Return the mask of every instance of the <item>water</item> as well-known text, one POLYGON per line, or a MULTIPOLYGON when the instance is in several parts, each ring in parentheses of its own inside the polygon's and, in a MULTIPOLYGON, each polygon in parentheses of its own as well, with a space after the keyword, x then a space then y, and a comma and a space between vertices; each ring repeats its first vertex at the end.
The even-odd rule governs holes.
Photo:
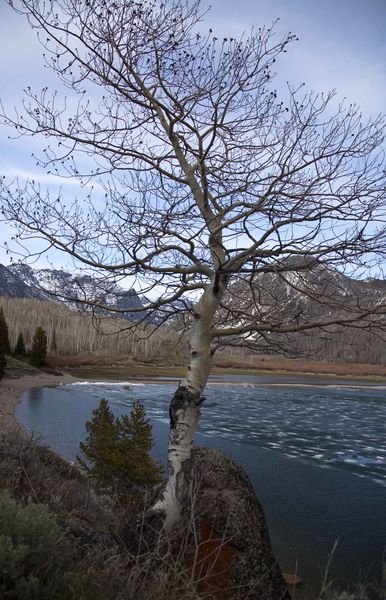
MULTIPOLYGON (((235 458, 246 470, 265 509, 273 544, 283 570, 300 572, 311 585, 321 580, 321 571, 335 542, 339 539, 329 576, 343 584, 357 579, 368 580, 381 577, 382 560, 386 547, 386 390, 384 386, 363 386, 346 381, 344 385, 308 377, 254 378, 242 377, 243 385, 223 385, 209 387, 196 442, 218 448, 235 458)), ((117 417, 129 411, 133 400, 142 400, 153 425, 154 457, 164 460, 166 455, 168 424, 168 406, 173 387, 167 384, 95 383, 82 382, 53 388, 34 389, 26 392, 16 410, 16 416, 22 424, 67 459, 75 460, 80 441, 86 437, 84 422, 90 418, 101 397, 106 397, 117 417)))

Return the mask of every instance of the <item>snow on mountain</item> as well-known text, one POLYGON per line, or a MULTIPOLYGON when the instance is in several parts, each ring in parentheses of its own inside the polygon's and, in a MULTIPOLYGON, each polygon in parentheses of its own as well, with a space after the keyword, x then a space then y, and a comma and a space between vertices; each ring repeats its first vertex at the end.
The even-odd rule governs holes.
MULTIPOLYGON (((375 300, 378 304, 386 301, 386 281, 374 279, 360 280, 353 279, 333 268, 308 257, 299 256, 286 259, 272 272, 257 271, 253 276, 251 285, 250 276, 241 276, 231 284, 225 298, 229 309, 225 311, 223 316, 228 326, 239 326, 250 316, 260 322, 273 321, 284 323, 302 322, 339 314, 344 310, 353 309, 375 300)), ((0 265, 0 295, 22 298, 33 298, 65 303, 72 308, 85 307, 88 301, 93 301, 112 309, 143 309, 147 302, 146 298, 140 298, 134 289, 125 290, 107 279, 72 273, 63 270, 47 269, 36 269, 24 264, 14 264, 7 267, 0 265)), ((152 311, 147 318, 154 323, 164 322, 166 318, 182 311, 189 311, 192 303, 179 300, 169 306, 152 311)), ((114 314, 132 319, 141 319, 145 317, 145 311, 139 310, 139 312, 114 314)))
POLYGON ((242 275, 231 284, 224 301, 228 308, 222 316, 228 327, 238 327, 252 318, 258 323, 297 324, 322 321, 366 312, 367 307, 386 303, 386 282, 378 279, 362 280, 354 279, 326 264, 303 257, 292 257, 277 264, 271 272, 266 268, 256 272, 252 275, 242 275))
MULTIPOLYGON (((119 286, 103 279, 94 278, 88 275, 72 274, 63 270, 47 269, 35 269, 28 265, 22 264, 14 264, 7 267, 0 265, 0 295, 22 298, 32 298, 57 302, 63 302, 71 308, 78 308, 85 306, 88 301, 97 303, 112 309, 141 309, 143 305, 139 297, 134 289, 125 290, 119 286)), ((115 313, 121 316, 133 319, 143 318, 145 314, 141 311, 133 313, 115 313)))
POLYGON ((14 297, 19 298, 32 298, 41 299, 41 295, 38 291, 34 291, 23 278, 15 271, 0 264, 0 296, 14 297))

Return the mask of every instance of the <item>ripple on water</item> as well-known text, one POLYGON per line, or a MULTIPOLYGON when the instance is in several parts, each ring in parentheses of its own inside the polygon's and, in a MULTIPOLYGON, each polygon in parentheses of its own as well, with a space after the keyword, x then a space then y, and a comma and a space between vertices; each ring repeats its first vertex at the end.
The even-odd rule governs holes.
MULTIPOLYGON (((224 386, 220 388, 212 387, 206 391, 207 400, 203 407, 204 418, 200 420, 199 431, 203 434, 249 444, 293 457, 300 457, 324 467, 333 466, 382 482, 386 481, 386 402, 384 390, 373 388, 341 388, 263 387, 252 388, 224 386)), ((129 410, 135 398, 144 402, 148 415, 159 422, 168 424, 168 412, 167 407, 170 397, 170 388, 167 384, 147 385, 129 382, 84 382, 65 385, 61 388, 79 390, 80 395, 86 392, 99 398, 105 396, 119 410, 129 410)))
POLYGON ((201 428, 204 432, 211 430, 236 441, 241 438, 248 443, 252 442, 264 448, 282 452, 291 457, 303 457, 327 467, 332 464, 336 467, 355 471, 378 481, 386 479, 386 404, 384 392, 380 389, 367 387, 359 390, 354 388, 337 389, 331 386, 310 393, 309 389, 294 388, 282 388, 278 389, 260 388, 248 389, 248 396, 243 403, 243 411, 239 411, 240 403, 234 404, 235 394, 240 399, 240 390, 222 390, 221 410, 209 411, 201 428))

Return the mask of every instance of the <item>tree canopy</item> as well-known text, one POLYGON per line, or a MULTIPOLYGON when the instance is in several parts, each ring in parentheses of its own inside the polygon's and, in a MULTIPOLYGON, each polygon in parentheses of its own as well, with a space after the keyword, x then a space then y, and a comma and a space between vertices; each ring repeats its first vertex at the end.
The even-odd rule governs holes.
POLYGON ((5 317, 4 312, 2 307, 0 307, 0 352, 3 354, 10 354, 11 352, 10 346, 8 326, 5 317))
POLYGON ((27 352, 26 351, 23 334, 21 331, 18 336, 14 350, 14 355, 17 356, 26 356, 27 352))

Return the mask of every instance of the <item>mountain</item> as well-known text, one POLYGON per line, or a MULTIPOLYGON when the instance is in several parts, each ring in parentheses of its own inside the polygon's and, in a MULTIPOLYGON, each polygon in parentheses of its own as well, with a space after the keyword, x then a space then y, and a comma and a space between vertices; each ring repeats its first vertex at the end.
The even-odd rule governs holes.
POLYGON ((228 304, 235 305, 240 312, 234 317, 235 321, 243 320, 242 313, 254 317, 260 322, 270 321, 281 323, 306 323, 312 321, 332 319, 346 315, 364 313, 369 306, 373 306, 374 302, 386 303, 386 281, 374 279, 361 280, 353 278, 324 263, 304 257, 292 257, 283 261, 270 271, 264 269, 258 270, 252 276, 241 276, 230 286, 228 304))
POLYGON ((42 293, 30 287, 30 285, 24 281, 23 277, 12 268, 6 267, 0 264, 0 296, 3 296, 17 298, 24 298, 43 299, 42 293))
MULTIPOLYGON (((365 311, 367 306, 375 303, 386 305, 386 281, 376 279, 354 279, 327 264, 304 256, 289 258, 276 265, 275 270, 268 267, 257 269, 253 275, 241 275, 231 283, 224 299, 224 310, 218 314, 218 326, 237 327, 254 318, 259 324, 264 322, 277 323, 280 327, 322 322, 326 320, 347 319, 351 316, 365 311)), ((181 311, 189 313, 192 305, 179 300, 169 306, 162 307, 147 314, 142 309, 146 303, 146 298, 139 297, 134 289, 126 290, 108 280, 54 269, 34 269, 27 265, 16 264, 6 267, 0 265, 0 295, 18 298, 27 298, 63 302, 71 308, 85 307, 86 300, 98 300, 100 304, 112 308, 137 308, 138 312, 125 314, 98 310, 99 314, 114 315, 133 320, 146 319, 148 323, 161 324, 170 318, 178 330, 179 325, 174 316, 181 311)), ((263 353, 284 352, 312 357, 361 362, 384 362, 385 316, 381 316, 367 324, 367 332, 357 328, 334 325, 285 335, 272 333, 253 333, 238 340, 229 340, 232 345, 256 350, 263 353)))
POLYGON ((266 354, 274 353, 312 357, 316 359, 337 360, 356 362, 385 363, 386 314, 366 318, 366 310, 378 305, 384 308, 386 304, 386 281, 376 279, 355 279, 320 261, 306 257, 291 257, 272 267, 263 267, 250 275, 242 275, 230 285, 224 303, 223 313, 218 316, 219 326, 240 327, 254 319, 258 324, 271 323, 282 333, 264 331, 247 334, 240 339, 235 338, 233 345, 237 345, 266 354), (320 324, 318 328, 306 329, 309 323, 320 324), (364 315, 362 322, 358 323, 358 315, 364 315), (331 321, 331 326, 322 325, 327 321, 331 321))
MULTIPOLYGON (((125 290, 121 287, 104 279, 83 275, 72 274, 63 270, 47 269, 33 269, 30 265, 20 264, 14 264, 7 267, 0 265, 0 295, 18 298, 32 298, 40 300, 48 300, 56 302, 63 302, 71 308, 80 308, 85 307, 85 302, 93 300, 112 309, 141 309, 143 305, 139 297, 134 289, 125 290)), ((144 317, 144 311, 133 313, 112 313, 131 319, 139 319, 144 317)))

